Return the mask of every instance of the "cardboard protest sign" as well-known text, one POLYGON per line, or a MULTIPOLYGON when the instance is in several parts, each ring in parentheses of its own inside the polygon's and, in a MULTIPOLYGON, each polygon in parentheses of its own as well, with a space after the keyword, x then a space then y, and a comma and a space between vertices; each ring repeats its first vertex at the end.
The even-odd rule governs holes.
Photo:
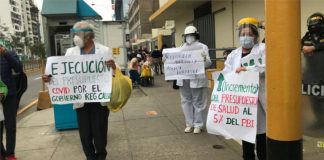
POLYGON ((52 104, 82 103, 87 102, 107 102, 111 99, 112 81, 112 69, 106 66, 105 61, 111 58, 109 55, 103 54, 93 54, 91 55, 67 56, 61 56, 49 57, 47 60, 45 75, 46 74, 52 75, 51 82, 49 82, 48 87, 49 92, 52 104))
POLYGON ((172 48, 168 49, 164 49, 163 51, 163 55, 165 59, 164 66, 165 80, 189 79, 195 79, 197 75, 204 75, 205 73, 204 60, 201 54, 203 52, 202 48, 196 48, 192 50, 184 50, 180 48, 172 48))
POLYGON ((258 91, 259 89, 259 72, 242 72, 238 74, 233 72, 228 73, 220 72, 215 72, 213 76, 215 83, 211 98, 211 102, 208 113, 207 122, 206 124, 208 133, 222 135, 228 138, 238 139, 250 142, 255 143, 257 120, 258 91))

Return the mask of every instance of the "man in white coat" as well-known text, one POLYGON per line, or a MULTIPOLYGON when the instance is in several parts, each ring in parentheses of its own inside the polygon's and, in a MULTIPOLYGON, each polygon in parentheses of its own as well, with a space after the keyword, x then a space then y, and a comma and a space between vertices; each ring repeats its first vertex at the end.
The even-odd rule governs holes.
MULTIPOLYGON (((204 124, 203 121, 203 112, 207 106, 208 100, 208 81, 205 74, 201 75, 196 75, 194 79, 177 80, 177 84, 180 88, 181 102, 182 107, 185 117, 186 123, 186 127, 184 131, 185 133, 189 133, 193 131, 196 134, 201 133, 201 130, 204 124)), ((199 42, 199 34, 197 30, 194 26, 187 26, 184 32, 184 40, 185 42, 182 47, 183 48, 201 47, 203 51, 201 55, 204 59, 205 65, 205 69, 211 65, 211 61, 209 55, 209 51, 208 47, 204 44, 199 42)))
MULTIPOLYGON (((74 109, 75 108, 77 113, 78 127, 83 150, 88 160, 105 160, 107 155, 106 147, 107 143, 108 119, 109 115, 109 111, 106 103, 93 102, 95 103, 77 103, 73 104, 74 109)), ((112 54, 109 48, 98 43, 94 43, 94 28, 91 24, 86 21, 81 21, 76 23, 71 31, 74 35, 73 40, 76 46, 68 49, 65 56, 73 56, 91 54, 112 54)), ((114 71, 116 68, 115 61, 111 60, 106 61, 106 65, 110 66, 114 71)), ((50 81, 50 75, 43 75, 42 77, 43 81, 48 82, 50 81)))

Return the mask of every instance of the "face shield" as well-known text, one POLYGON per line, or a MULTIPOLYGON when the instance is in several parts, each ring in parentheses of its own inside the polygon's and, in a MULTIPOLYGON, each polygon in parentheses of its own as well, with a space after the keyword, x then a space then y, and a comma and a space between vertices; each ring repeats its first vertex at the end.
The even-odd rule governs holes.
POLYGON ((88 36, 87 38, 88 33, 93 32, 93 30, 91 29, 80 29, 74 28, 70 30, 71 37, 73 38, 74 45, 80 47, 80 48, 84 48, 84 47, 87 42, 89 38, 88 36))
POLYGON ((260 33, 258 26, 257 26, 253 24, 241 24, 238 29, 238 33, 240 45, 244 48, 249 49, 253 47, 254 45, 258 43, 259 39, 259 31, 260 33))

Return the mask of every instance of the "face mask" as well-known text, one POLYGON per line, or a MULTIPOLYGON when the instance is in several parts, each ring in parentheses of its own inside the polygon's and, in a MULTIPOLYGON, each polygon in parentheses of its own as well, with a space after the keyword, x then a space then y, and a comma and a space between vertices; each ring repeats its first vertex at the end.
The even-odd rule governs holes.
POLYGON ((196 40, 194 36, 186 36, 186 38, 185 39, 187 44, 191 44, 196 40))
POLYGON ((84 42, 83 39, 76 35, 75 35, 73 39, 75 45, 81 48, 85 47, 84 46, 84 42))
POLYGON ((248 36, 240 36, 240 43, 243 48, 249 49, 253 47, 254 45, 254 37, 248 36))
POLYGON ((324 31, 324 29, 320 26, 312 26, 314 27, 309 27, 309 32, 314 34, 318 34, 324 31))

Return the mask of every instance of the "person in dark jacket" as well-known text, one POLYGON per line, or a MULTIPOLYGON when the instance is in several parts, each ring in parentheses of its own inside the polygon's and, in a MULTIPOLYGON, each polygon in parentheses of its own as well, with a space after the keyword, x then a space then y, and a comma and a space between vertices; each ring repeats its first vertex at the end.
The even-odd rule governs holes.
MULTIPOLYGON (((5 119, 4 122, 4 126, 6 133, 6 146, 5 148, 2 141, 1 144, 1 156, 4 157, 9 160, 16 160, 15 154, 16 136, 16 121, 17 107, 18 103, 17 96, 16 84, 13 77, 13 70, 17 73, 22 73, 23 71, 23 66, 14 50, 6 50, 4 47, 0 46, 0 77, 1 79, 5 84, 8 88, 8 94, 6 98, 4 99, 3 104, 3 110, 5 119)), ((3 124, 0 125, 1 129, 0 130, 3 131, 3 124)), ((3 134, 1 131, 0 135, 2 138, 3 134)))
MULTIPOLYGON (((308 30, 304 36, 301 41, 302 45, 302 49, 303 55, 302 53, 303 68, 302 66, 303 72, 303 76, 302 80, 304 88, 302 89, 307 90, 307 86, 314 85, 322 85, 324 82, 324 70, 323 72, 324 64, 323 65, 324 57, 324 15, 321 13, 314 13, 308 18, 307 22, 307 26, 308 30)), ((316 118, 316 123, 314 124, 322 125, 324 121, 324 105, 323 96, 316 95, 312 94, 306 94, 309 100, 315 116, 316 118)))
POLYGON ((155 46, 155 48, 152 52, 151 55, 153 59, 153 63, 154 69, 155 74, 158 75, 160 73, 162 74, 163 73, 162 70, 162 66, 161 68, 162 62, 162 54, 160 50, 158 50, 158 46, 155 46))

